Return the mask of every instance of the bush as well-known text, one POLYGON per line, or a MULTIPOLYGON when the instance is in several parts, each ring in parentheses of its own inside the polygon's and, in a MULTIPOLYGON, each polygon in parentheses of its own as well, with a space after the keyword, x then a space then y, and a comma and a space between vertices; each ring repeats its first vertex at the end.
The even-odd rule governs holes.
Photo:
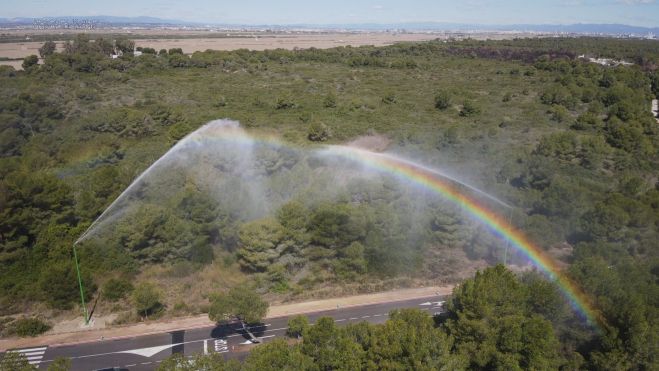
POLYGON ((34 55, 30 55, 24 58, 22 65, 23 69, 27 70, 28 69, 38 64, 38 56, 34 55))
POLYGON ((389 92, 382 98, 382 102, 386 104, 393 104, 397 102, 397 99, 394 93, 393 92, 389 92))
POLYGON ((56 48, 56 44, 52 41, 46 41, 40 49, 39 47, 39 53, 42 58, 46 58, 47 56, 51 55, 55 52, 56 48))
POLYGON ((172 53, 170 49, 169 65, 174 68, 181 67, 186 67, 188 66, 190 62, 189 58, 184 55, 181 53, 172 53))
POLYGON ((552 120, 560 123, 568 121, 570 117, 570 113, 569 112, 566 108, 561 105, 554 105, 550 108, 549 112, 551 115, 552 120))
POLYGON ((17 335, 22 337, 29 336, 33 337, 41 334, 49 330, 52 327, 38 318, 21 318, 12 323, 11 328, 11 332, 17 335))
POLYGON ((312 141, 325 141, 329 139, 331 135, 329 128, 323 123, 314 122, 309 126, 308 133, 308 139, 312 141))
POLYGON ((331 93, 324 98, 324 100, 323 104, 325 108, 336 108, 337 106, 337 99, 335 95, 331 93))
POLYGON ((103 287, 103 294, 105 298, 111 301, 116 301, 126 297, 126 295, 134 289, 132 283, 125 279, 121 278, 112 278, 107 281, 103 287))
POLYGON ((480 108, 479 108, 471 101, 467 100, 463 103, 463 107, 460 113, 461 116, 466 117, 475 115, 480 113, 480 108))
POLYGON ((279 110, 284 109, 288 109, 295 108, 296 106, 295 102, 289 97, 288 96, 284 96, 279 98, 276 103, 275 108, 279 110))
POLYGON ((309 327, 309 322, 307 317, 303 315, 295 315, 297 316, 290 317, 288 321, 288 325, 287 334, 289 337, 293 337, 298 338, 306 332, 309 327))
POLYGON ((146 282, 138 285, 133 292, 133 301, 135 308, 139 314, 147 318, 149 314, 151 314, 162 308, 161 299, 161 293, 154 284, 146 282))
POLYGON ((444 110, 450 107, 451 102, 451 98, 449 93, 444 91, 439 91, 435 96, 435 108, 436 108, 440 110, 444 110))
POLYGON ((170 48, 168 52, 169 55, 178 54, 183 54, 183 52, 181 48, 170 48))

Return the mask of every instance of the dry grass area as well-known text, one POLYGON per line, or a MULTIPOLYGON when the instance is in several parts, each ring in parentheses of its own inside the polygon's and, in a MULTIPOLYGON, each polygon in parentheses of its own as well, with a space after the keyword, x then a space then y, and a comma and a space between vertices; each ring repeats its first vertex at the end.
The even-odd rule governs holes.
MULTIPOLYGON (((406 33, 402 34, 384 33, 336 33, 322 34, 318 33, 298 34, 290 34, 252 33, 248 35, 244 34, 229 34, 221 38, 215 37, 189 37, 193 35, 181 34, 182 39, 163 38, 135 39, 137 47, 151 47, 157 50, 175 48, 180 48, 186 53, 190 54, 196 51, 203 51, 208 49, 217 50, 233 50, 240 49, 261 50, 281 48, 285 49, 306 48, 330 48, 340 46, 353 46, 370 45, 381 46, 406 41, 421 41, 432 40, 441 36, 437 34, 421 33, 406 33)), ((29 55, 38 55, 38 49, 42 46, 43 42, 26 41, 14 43, 0 43, 0 57, 11 58, 23 58, 29 55)), ((57 45, 60 52, 63 48, 63 41, 58 41, 57 45)))
POLYGON ((180 48, 186 53, 192 53, 196 51, 203 51, 208 49, 217 50, 233 50, 238 49, 261 50, 281 48, 291 50, 297 48, 330 48, 340 46, 358 46, 367 45, 382 46, 405 41, 425 41, 435 39, 440 36, 436 34, 416 33, 399 34, 385 33, 336 33, 332 34, 325 34, 261 35, 257 34, 249 38, 244 37, 236 38, 229 37, 223 38, 160 39, 136 39, 136 46, 151 47, 157 50, 164 48, 180 48))

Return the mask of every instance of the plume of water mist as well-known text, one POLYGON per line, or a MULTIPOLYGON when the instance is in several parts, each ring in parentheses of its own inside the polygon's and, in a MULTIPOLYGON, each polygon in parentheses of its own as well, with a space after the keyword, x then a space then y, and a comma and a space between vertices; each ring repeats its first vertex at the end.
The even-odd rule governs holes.
POLYGON ((458 184, 490 200, 501 206, 511 209, 514 207, 494 196, 464 181, 450 175, 442 171, 396 155, 389 153, 374 152, 352 147, 336 145, 326 146, 331 152, 336 150, 346 152, 351 152, 365 154, 369 156, 382 158, 396 163, 400 163, 412 167, 448 180, 456 184, 458 184))
POLYGON ((227 120, 215 120, 210 122, 193 132, 183 138, 139 175, 89 226, 73 244, 76 245, 88 237, 102 224, 106 221, 116 219, 121 214, 110 215, 115 212, 118 205, 127 200, 130 196, 138 187, 142 186, 144 180, 152 173, 181 153, 185 149, 189 149, 198 145, 195 140, 199 139, 202 133, 207 130, 216 130, 218 129, 232 131, 242 131, 237 121, 227 120))

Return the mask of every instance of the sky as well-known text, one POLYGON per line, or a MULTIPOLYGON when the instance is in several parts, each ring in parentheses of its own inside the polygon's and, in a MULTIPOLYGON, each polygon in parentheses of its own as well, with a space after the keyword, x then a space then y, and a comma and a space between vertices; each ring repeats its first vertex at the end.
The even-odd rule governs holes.
POLYGON ((203 0, 114 0, 110 1, 86 0, 0 0, 0 18, 27 17, 109 15, 114 16, 148 16, 189 21, 230 24, 329 24, 439 22, 481 24, 561 24, 584 23, 615 23, 651 27, 659 27, 659 0, 451 0, 327 0, 323 1, 303 0, 243 0, 239 1, 203 0))

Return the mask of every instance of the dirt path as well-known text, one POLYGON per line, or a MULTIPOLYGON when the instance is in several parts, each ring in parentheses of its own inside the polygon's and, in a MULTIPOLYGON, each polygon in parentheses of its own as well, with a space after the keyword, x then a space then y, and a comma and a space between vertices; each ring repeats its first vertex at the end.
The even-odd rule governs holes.
MULTIPOLYGON (((90 342, 102 339, 108 340, 112 339, 133 337, 178 330, 190 329, 214 325, 205 314, 200 316, 179 318, 171 320, 105 328, 82 328, 77 332, 53 333, 34 338, 12 338, 0 340, 0 351, 29 346, 52 346, 90 342)), ((320 300, 271 306, 268 312, 267 318, 282 317, 297 314, 309 313, 334 309, 338 307, 348 307, 421 298, 433 296, 450 294, 453 286, 444 286, 442 287, 428 287, 397 290, 386 292, 320 300)))

